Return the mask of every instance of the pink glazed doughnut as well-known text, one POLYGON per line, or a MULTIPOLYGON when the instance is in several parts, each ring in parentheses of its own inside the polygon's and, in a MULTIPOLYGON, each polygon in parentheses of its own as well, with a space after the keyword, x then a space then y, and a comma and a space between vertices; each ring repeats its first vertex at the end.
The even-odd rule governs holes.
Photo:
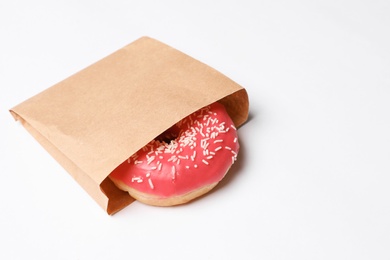
POLYGON ((134 198, 146 204, 158 206, 171 206, 185 203, 208 192, 221 181, 237 157, 239 146, 236 129, 233 122, 222 105, 216 102, 199 110, 180 121, 158 137, 150 142, 120 165, 108 176, 119 189, 126 191, 134 198))

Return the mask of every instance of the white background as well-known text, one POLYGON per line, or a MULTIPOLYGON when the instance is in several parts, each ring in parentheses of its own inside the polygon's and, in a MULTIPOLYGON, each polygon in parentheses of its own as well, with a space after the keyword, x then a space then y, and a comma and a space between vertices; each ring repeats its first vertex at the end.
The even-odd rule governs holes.
POLYGON ((0 6, 0 211, 0 259, 348 259, 390 259, 390 40, 390 1, 203 1, 27 1, 1 1, 0 6), (212 193, 188 205, 169 208, 150 207, 136 202, 113 216, 108 216, 10 115, 8 109, 138 38, 147 35, 164 42, 212 66, 246 88, 250 98, 250 119, 239 131, 242 148, 239 159, 227 177, 212 193))

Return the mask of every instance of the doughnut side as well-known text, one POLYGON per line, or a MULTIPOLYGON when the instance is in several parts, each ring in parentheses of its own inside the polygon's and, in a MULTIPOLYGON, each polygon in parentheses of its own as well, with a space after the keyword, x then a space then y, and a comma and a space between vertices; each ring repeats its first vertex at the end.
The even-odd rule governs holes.
POLYGON ((121 181, 120 180, 112 179, 116 186, 122 190, 127 191, 131 197, 145 204, 156 206, 173 206, 187 203, 194 199, 203 195, 207 193, 215 187, 219 182, 212 183, 199 188, 182 195, 178 195, 170 197, 160 197, 146 193, 138 191, 135 189, 128 186, 121 181))
MULTIPOLYGON (((172 206, 184 204, 189 202, 207 193, 211 190, 218 185, 219 181, 214 183, 208 184, 184 194, 180 195, 177 195, 169 197, 161 197, 147 193, 141 192, 135 189, 130 187, 120 180, 112 178, 111 179, 118 188, 129 193, 130 196, 139 201, 143 203, 148 205, 165 207, 166 206, 172 206)), ((224 176, 228 173, 229 170, 227 170, 224 176)))

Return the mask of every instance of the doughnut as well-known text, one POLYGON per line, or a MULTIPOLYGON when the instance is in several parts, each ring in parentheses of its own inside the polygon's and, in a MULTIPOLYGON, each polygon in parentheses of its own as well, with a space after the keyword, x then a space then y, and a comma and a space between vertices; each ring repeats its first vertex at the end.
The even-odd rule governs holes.
POLYGON ((143 203, 156 206, 171 206, 186 203, 208 192, 220 182, 237 158, 239 147, 237 132, 233 122, 222 104, 216 102, 191 114, 174 125, 131 156, 111 173, 109 177, 119 189, 126 191, 134 198, 143 203))

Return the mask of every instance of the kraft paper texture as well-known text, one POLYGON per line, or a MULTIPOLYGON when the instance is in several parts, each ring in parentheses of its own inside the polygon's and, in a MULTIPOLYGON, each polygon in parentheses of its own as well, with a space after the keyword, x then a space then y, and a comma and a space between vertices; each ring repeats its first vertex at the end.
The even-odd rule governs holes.
POLYGON ((134 201, 127 193, 119 190, 107 177, 116 167, 158 135, 183 118, 201 108, 218 100, 223 103, 238 128, 248 118, 248 98, 246 90, 214 69, 156 40, 146 37, 142 37, 108 56, 18 105, 10 110, 14 118, 20 121, 30 133, 73 177, 108 214, 113 214, 134 201))

